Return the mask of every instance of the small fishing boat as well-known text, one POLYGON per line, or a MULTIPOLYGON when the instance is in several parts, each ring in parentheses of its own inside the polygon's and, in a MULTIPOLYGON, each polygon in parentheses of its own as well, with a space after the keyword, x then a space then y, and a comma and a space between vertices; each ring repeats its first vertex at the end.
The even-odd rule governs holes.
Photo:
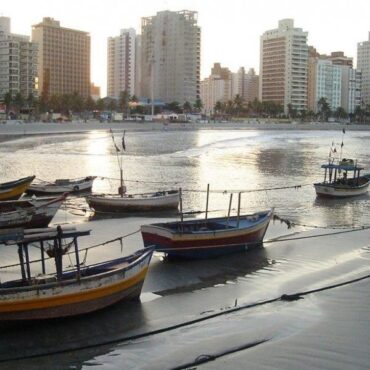
POLYGON ((53 218, 63 202, 67 198, 67 193, 66 193, 58 197, 34 198, 0 202, 0 229, 7 228, 24 227, 28 228, 47 227, 53 218))
POLYGON ((86 201, 93 210, 97 212, 122 212, 120 213, 136 211, 153 211, 177 209, 179 202, 179 190, 170 190, 168 191, 160 191, 153 193, 149 193, 129 195, 123 194, 122 196, 118 195, 91 195, 86 197, 86 201))
POLYGON ((87 191, 91 191, 92 186, 96 176, 87 176, 87 177, 75 179, 58 179, 53 182, 42 181, 33 184, 27 189, 27 193, 30 194, 42 195, 59 194, 67 192, 71 193, 75 193, 87 191))
POLYGON ((247 250, 254 247, 262 245, 263 239, 273 214, 273 209, 251 214, 240 215, 241 193, 238 194, 238 207, 236 216, 230 216, 233 194, 230 194, 229 208, 227 217, 208 218, 209 183, 207 189, 207 197, 205 215, 205 219, 183 220, 181 188, 180 191, 180 221, 157 223, 141 226, 141 232, 145 248, 146 247, 154 248, 155 251, 162 252, 169 257, 175 257, 193 259, 202 259, 215 257, 247 250))
POLYGON ((343 159, 336 162, 335 159, 329 159, 329 163, 320 166, 325 170, 324 175, 324 180, 314 184, 315 189, 317 196, 322 197, 344 198, 356 196, 364 194, 368 191, 370 180, 367 176, 361 176, 361 172, 364 168, 358 165, 357 162, 351 159, 343 159))
POLYGON ((22 278, 17 280, 8 281, 0 284, 0 321, 23 321, 58 318, 85 314, 102 309, 123 300, 138 300, 141 292, 153 251, 149 249, 140 250, 128 256, 90 265, 80 263, 77 237, 89 235, 90 231, 63 230, 59 225, 58 228, 32 231, 25 229, 22 237, 11 235, 7 244, 18 244, 19 259, 22 278), (31 263, 28 251, 30 244, 35 245, 40 244, 42 273, 33 275, 31 271, 31 263), (63 268, 63 256, 66 252, 63 248, 63 241, 73 246, 76 266, 69 270, 63 268), (46 274, 46 256, 43 243, 49 243, 54 250, 53 257, 55 264, 55 273, 46 274))
POLYGON ((0 184, 0 201, 7 200, 12 200, 19 199, 21 195, 25 192, 32 182, 34 180, 35 176, 30 176, 16 180, 0 184))
MULTIPOLYGON (((110 130, 120 170, 120 185, 118 189, 118 194, 93 194, 86 197, 87 204, 96 212, 117 213, 149 211, 170 210, 178 208, 180 197, 178 190, 174 190, 158 191, 150 193, 132 194, 126 194, 126 187, 123 180, 122 157, 122 152, 118 147, 115 142, 113 131, 110 130)), ((122 149, 126 151, 125 140, 125 131, 122 138, 122 149)))

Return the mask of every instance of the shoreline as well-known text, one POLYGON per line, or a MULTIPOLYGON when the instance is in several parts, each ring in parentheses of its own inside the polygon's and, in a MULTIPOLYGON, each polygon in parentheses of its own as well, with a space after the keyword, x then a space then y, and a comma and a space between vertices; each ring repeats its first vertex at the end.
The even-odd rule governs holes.
POLYGON ((315 131, 316 130, 330 131, 334 131, 346 129, 352 131, 370 131, 370 124, 355 124, 321 123, 289 123, 267 122, 250 122, 246 121, 240 122, 221 122, 199 123, 175 123, 149 122, 136 122, 130 121, 102 123, 96 121, 84 123, 77 122, 59 123, 43 123, 39 122, 31 123, 20 123, 16 121, 11 123, 0 124, 0 142, 15 140, 23 136, 40 136, 54 134, 79 134, 94 131, 124 130, 133 132, 166 131, 205 130, 288 130, 296 131, 305 130, 315 131))

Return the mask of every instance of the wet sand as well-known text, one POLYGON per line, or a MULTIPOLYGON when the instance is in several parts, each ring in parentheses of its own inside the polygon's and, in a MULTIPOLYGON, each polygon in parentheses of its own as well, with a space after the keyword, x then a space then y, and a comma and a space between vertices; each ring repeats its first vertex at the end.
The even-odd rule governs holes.
MULTIPOLYGON (((139 303, 123 303, 90 315, 64 320, 2 328, 0 336, 0 369, 54 369, 77 368, 108 369, 159 369, 192 368, 194 361, 203 360, 204 365, 193 365, 200 369, 241 369, 245 368, 280 369, 362 369, 368 367, 370 335, 368 280, 305 295, 297 300, 279 300, 282 295, 309 291, 369 275, 370 229, 344 233, 340 232, 355 226, 369 226, 370 199, 367 195, 354 200, 333 201, 316 201, 313 186, 297 190, 287 190, 258 197, 259 192, 245 198, 245 207, 259 208, 274 204, 276 213, 298 222, 292 230, 278 222, 270 223, 263 248, 209 261, 164 261, 160 255, 154 255, 139 303), (322 229, 310 228, 304 224, 323 225, 322 229), (179 325, 152 335, 147 333, 179 325), (185 324, 198 318, 202 321, 185 324)), ((287 133, 263 132, 251 137, 237 133, 198 132, 195 138, 189 133, 181 135, 181 142, 172 134, 153 129, 153 133, 128 136, 129 153, 125 158, 125 173, 128 177, 155 180, 176 178, 189 187, 196 187, 210 180, 214 188, 268 187, 306 182, 312 183, 320 171, 320 158, 327 156, 326 143, 332 141, 333 133, 287 133)), ((117 170, 110 135, 84 135, 74 138, 62 135, 38 138, 29 137, 3 144, 0 161, 6 177, 32 170, 40 177, 73 176, 79 170, 113 177, 117 170)), ((83 199, 71 198, 68 203, 74 207, 60 210, 52 224, 73 224, 79 229, 92 229, 91 237, 82 237, 79 244, 81 248, 134 232, 143 224, 164 221, 176 217, 129 217, 123 218, 91 217, 84 210, 83 199)), ((350 152, 357 151, 369 164, 368 143, 370 134, 352 134, 347 147, 350 152)), ((120 244, 89 251, 88 264, 122 253, 120 244)), ((125 255, 142 247, 141 234, 137 233, 124 241, 122 250, 125 255)), ((188 193, 187 209, 204 208, 204 196, 188 193)), ((212 194, 210 209, 223 209, 228 200, 221 194, 212 194)), ((1 248, 2 265, 14 262, 16 250, 1 248)), ((8 279, 17 269, 2 271, 2 281, 8 279)), ((40 252, 35 249, 30 257, 37 258, 40 252)), ((79 132, 73 123, 70 127, 71 132, 79 132)), ((94 190, 105 184, 99 179, 94 190)), ((35 125, 32 130, 39 135, 35 125)))
POLYGON ((57 123, 43 123, 39 122, 33 123, 18 123, 21 121, 9 121, 5 124, 0 124, 0 141, 9 140, 22 136, 29 135, 38 135, 66 133, 81 133, 91 131, 107 131, 111 128, 115 130, 140 131, 154 131, 158 130, 162 131, 201 130, 279 130, 283 131, 288 130, 341 130, 344 128, 353 131, 366 131, 370 130, 370 125, 360 124, 353 124, 349 125, 334 123, 322 123, 318 122, 306 123, 282 123, 263 121, 249 120, 251 121, 228 122, 190 123, 175 123, 149 122, 134 122, 130 121, 120 122, 101 123, 97 121, 57 123))

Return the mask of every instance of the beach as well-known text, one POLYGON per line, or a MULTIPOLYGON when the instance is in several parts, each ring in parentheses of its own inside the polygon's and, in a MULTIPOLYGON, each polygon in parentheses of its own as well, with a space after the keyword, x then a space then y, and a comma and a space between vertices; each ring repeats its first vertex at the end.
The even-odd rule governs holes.
MULTIPOLYGON (((121 123, 90 123, 49 124, 41 123, 0 125, 0 166, 4 181, 32 174, 47 180, 96 175, 93 193, 116 192, 119 184, 117 162, 109 129, 119 133, 126 129, 126 150, 123 154, 124 176, 128 191, 133 193, 180 187, 184 190, 184 212, 200 211, 186 217, 203 218, 206 201, 205 187, 210 183, 209 216, 226 215, 231 191, 242 192, 241 207, 244 214, 273 207, 276 215, 291 224, 277 220, 270 223, 263 247, 222 258, 202 261, 166 261, 161 254, 154 254, 139 302, 122 303, 96 313, 65 320, 3 328, 0 337, 0 366, 9 369, 119 368, 130 369, 173 369, 177 368, 232 369, 254 368, 263 369, 362 369, 368 367, 370 334, 368 281, 369 277, 370 198, 368 194, 353 199, 333 200, 317 199, 312 184, 324 176, 320 166, 326 159, 331 146, 335 145, 347 157, 357 158, 366 169, 370 168, 369 133, 367 126, 324 124, 209 123, 205 124, 121 123)), ((121 246, 118 242, 99 251, 91 250, 88 255, 89 263, 133 252, 143 247, 139 227, 145 224, 179 219, 179 215, 131 215, 124 217, 90 212, 83 197, 71 197, 52 221, 52 225, 72 225, 81 230, 91 230, 91 236, 80 238, 81 248, 131 234, 121 246)), ((12 264, 17 258, 15 249, 0 247, 2 266, 12 264)), ((2 282, 20 273, 16 268, 0 269, 2 282)), ((40 255, 36 249, 30 252, 33 259, 40 255)), ((236 213, 235 197, 231 212, 236 213)))

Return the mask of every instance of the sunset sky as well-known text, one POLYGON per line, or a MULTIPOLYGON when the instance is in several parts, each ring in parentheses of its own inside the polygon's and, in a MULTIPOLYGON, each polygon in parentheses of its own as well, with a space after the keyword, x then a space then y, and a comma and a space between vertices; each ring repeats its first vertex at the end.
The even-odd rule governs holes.
POLYGON ((119 35, 119 29, 133 27, 140 34, 141 17, 151 16, 162 10, 198 10, 198 21, 202 34, 202 45, 201 74, 202 78, 207 77, 214 62, 218 62, 234 71, 241 67, 259 69, 259 37, 266 30, 276 28, 279 19, 293 18, 297 27, 309 32, 308 43, 314 46, 321 54, 339 50, 344 51, 346 55, 356 58, 357 43, 368 40, 370 28, 370 0, 259 0, 254 2, 246 0, 138 0, 134 1, 114 0, 97 1, 93 0, 66 0, 62 1, 44 0, 14 0, 1 2, 0 15, 11 18, 13 33, 31 35, 31 26, 41 21, 43 17, 53 17, 61 22, 61 26, 90 32, 92 53, 91 58, 91 80, 101 87, 103 97, 106 92, 106 56, 107 37, 119 35))

